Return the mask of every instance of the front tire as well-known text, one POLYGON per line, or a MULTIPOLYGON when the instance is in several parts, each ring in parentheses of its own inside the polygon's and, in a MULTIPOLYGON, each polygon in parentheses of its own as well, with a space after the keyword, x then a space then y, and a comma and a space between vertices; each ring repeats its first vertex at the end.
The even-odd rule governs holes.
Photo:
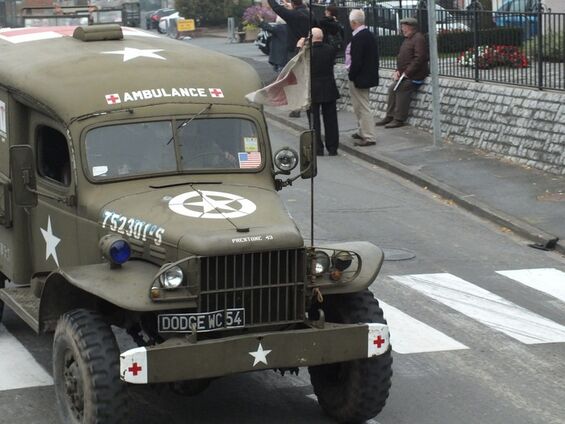
MULTIPOLYGON (((309 369, 312 384, 319 403, 324 412, 339 423, 361 423, 377 415, 383 408, 388 397, 391 385, 392 371, 392 357, 390 348, 385 354, 377 357, 311 367, 309 369)), ((325 296, 322 306, 327 321, 339 323, 381 323, 386 324, 382 310, 373 295, 368 289, 362 292, 342 295, 325 296)))
POLYGON ((110 328, 97 313, 81 309, 77 309, 63 315, 58 322, 53 343, 53 371, 58 408, 63 424, 118 424, 127 422, 127 394, 126 385, 119 380, 119 350, 114 336, 110 328))

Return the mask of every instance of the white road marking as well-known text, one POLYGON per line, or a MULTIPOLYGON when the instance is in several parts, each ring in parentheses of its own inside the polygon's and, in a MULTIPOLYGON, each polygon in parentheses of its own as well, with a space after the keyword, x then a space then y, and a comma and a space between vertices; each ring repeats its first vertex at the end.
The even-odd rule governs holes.
POLYGON ((4 326, 0 323, 0 391, 18 389, 30 387, 53 385, 53 381, 51 377, 36 361, 29 352, 16 338, 12 336, 4 326))
POLYGON ((540 269, 525 269, 519 270, 497 271, 497 273, 507 277, 527 286, 550 295, 564 302, 565 302, 565 272, 552 268, 544 268, 540 269))
POLYGON ((396 352, 402 354, 468 349, 468 347, 441 332, 418 320, 410 316, 396 308, 380 300, 379 303, 382 308, 390 329, 392 349, 396 352))
POLYGON ((519 306, 499 296, 446 272, 439 274, 429 274, 398 276, 390 276, 396 281, 422 293, 431 298, 494 329, 526 344, 565 342, 565 327, 519 306))

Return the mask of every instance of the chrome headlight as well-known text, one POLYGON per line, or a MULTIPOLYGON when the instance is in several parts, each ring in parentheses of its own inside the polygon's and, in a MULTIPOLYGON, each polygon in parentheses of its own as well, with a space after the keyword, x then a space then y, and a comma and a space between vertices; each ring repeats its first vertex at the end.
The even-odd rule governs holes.
POLYGON ((331 262, 328 254, 322 251, 316 251, 315 257, 314 272, 315 276, 319 276, 325 273, 329 270, 331 262))
POLYGON ((159 280, 162 287, 167 290, 172 290, 178 288, 182 283, 184 279, 184 274, 182 270, 179 266, 173 266, 165 271, 159 276, 159 280))

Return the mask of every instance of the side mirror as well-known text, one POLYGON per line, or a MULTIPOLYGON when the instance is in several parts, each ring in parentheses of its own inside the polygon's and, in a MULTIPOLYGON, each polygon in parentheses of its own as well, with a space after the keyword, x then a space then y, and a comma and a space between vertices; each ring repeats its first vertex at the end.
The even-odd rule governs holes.
POLYGON ((301 134, 300 139, 300 167, 301 175, 303 179, 309 179, 314 178, 317 174, 317 164, 316 159, 317 157, 314 150, 314 131, 306 131, 301 134))
POLYGON ((25 207, 36 207, 38 202, 36 191, 36 174, 34 156, 33 151, 29 145, 15 145, 10 148, 10 163, 12 188, 14 195, 14 201, 16 206, 25 207))

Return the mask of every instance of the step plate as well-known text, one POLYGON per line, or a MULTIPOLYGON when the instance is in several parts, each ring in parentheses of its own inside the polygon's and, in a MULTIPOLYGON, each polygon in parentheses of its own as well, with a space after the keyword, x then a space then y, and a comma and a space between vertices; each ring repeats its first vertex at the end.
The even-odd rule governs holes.
POLYGON ((29 287, 17 288, 8 288, 0 289, 0 298, 5 304, 8 307, 29 325, 30 325, 35 332, 39 334, 39 309, 40 301, 33 293, 32 289, 29 287))

